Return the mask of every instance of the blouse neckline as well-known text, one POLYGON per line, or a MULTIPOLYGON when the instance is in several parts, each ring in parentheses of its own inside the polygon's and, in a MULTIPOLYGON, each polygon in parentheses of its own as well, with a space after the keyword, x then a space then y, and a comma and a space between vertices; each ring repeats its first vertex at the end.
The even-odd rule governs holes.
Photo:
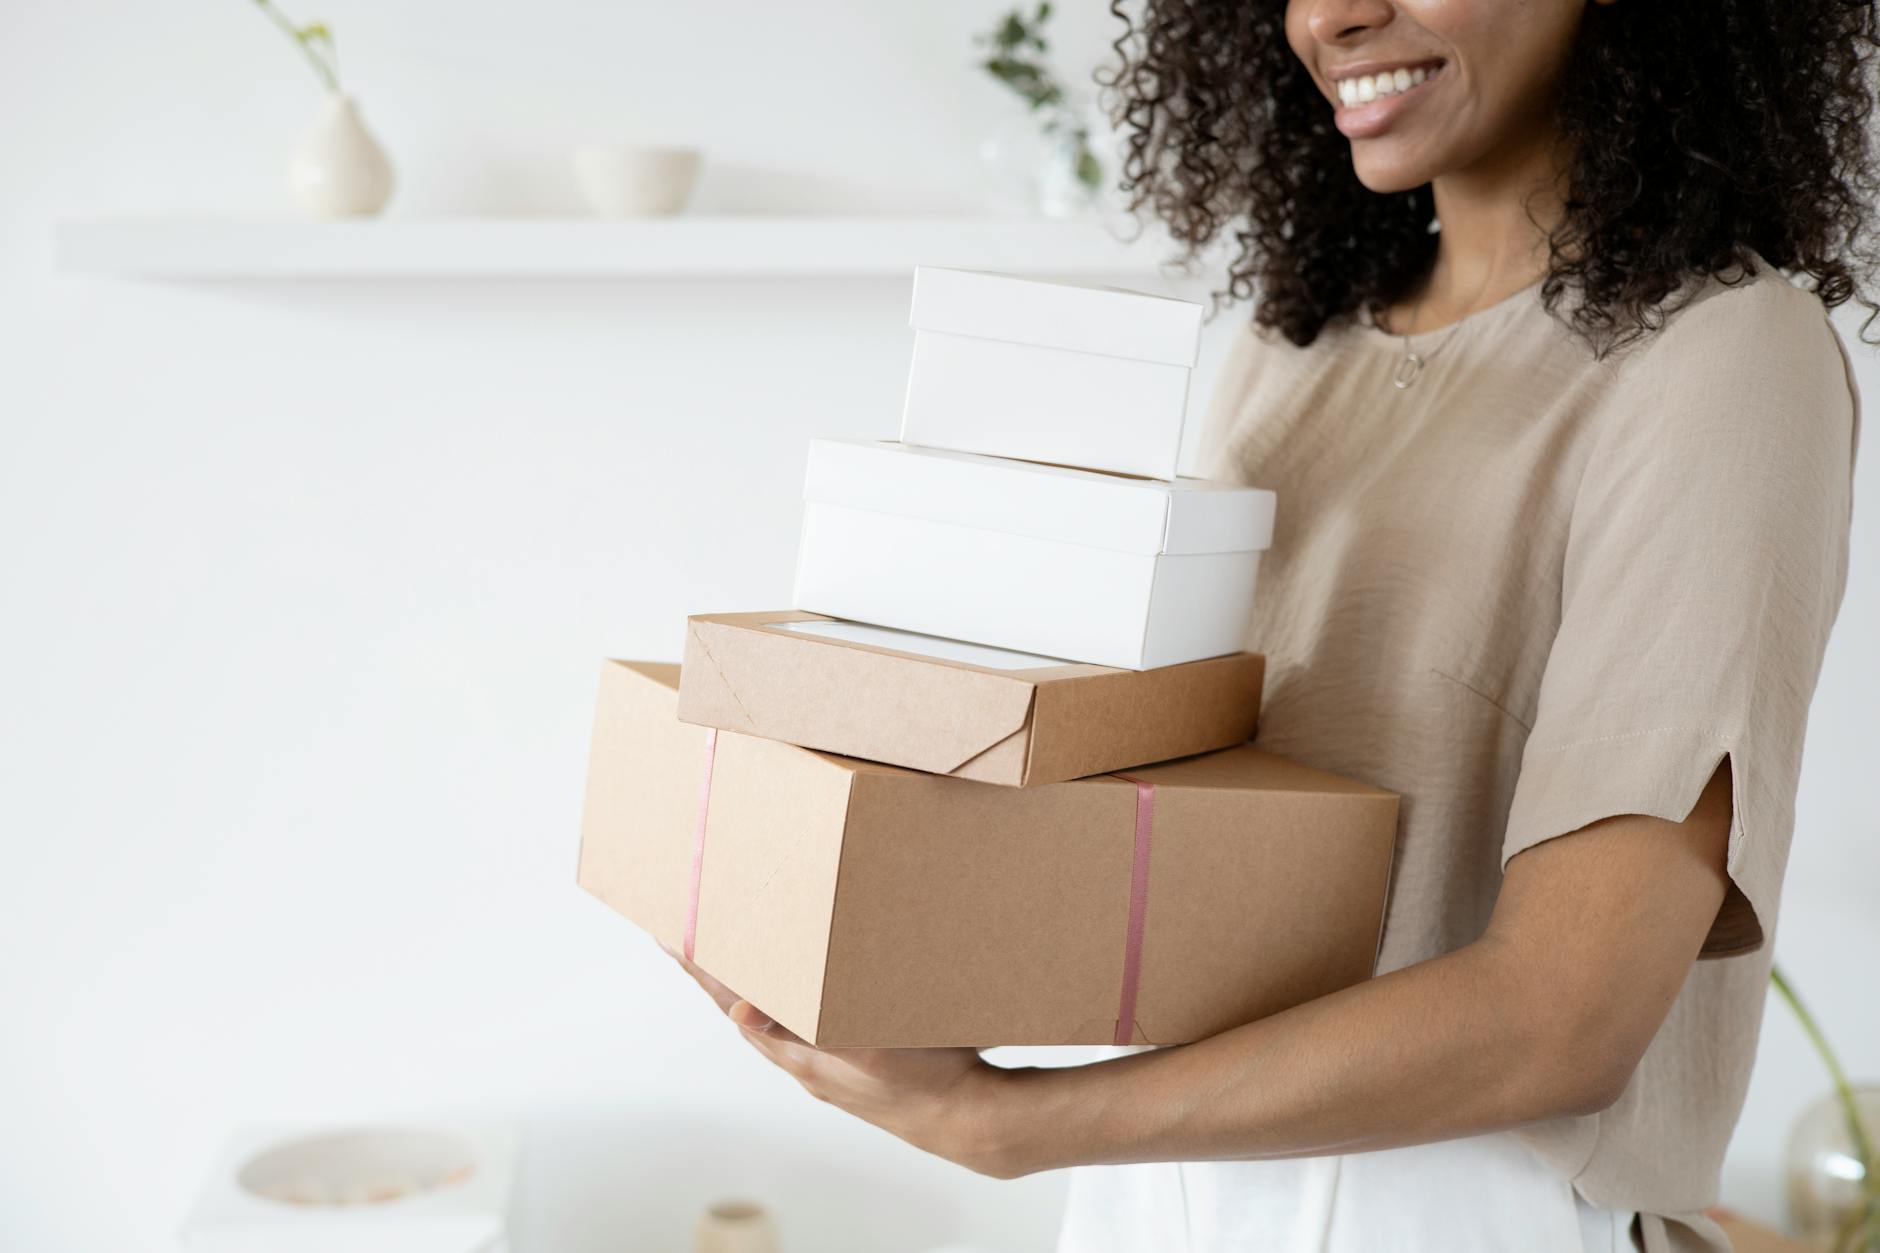
MULTIPOLYGON (((1468 328, 1496 319, 1510 311, 1523 307, 1536 298, 1545 279, 1545 275, 1483 309, 1474 311, 1450 323, 1414 333, 1413 341, 1431 342, 1431 337, 1447 338, 1465 333, 1468 328)), ((1369 309, 1360 309, 1356 324, 1378 342, 1401 349, 1404 337, 1401 333, 1390 331, 1378 325, 1369 309)))

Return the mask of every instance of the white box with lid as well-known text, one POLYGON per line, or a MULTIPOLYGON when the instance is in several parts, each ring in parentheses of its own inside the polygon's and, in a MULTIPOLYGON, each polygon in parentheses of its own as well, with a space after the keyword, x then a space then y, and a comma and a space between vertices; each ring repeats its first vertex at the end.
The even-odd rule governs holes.
POLYGON ((1202 307, 1192 302, 1111 288, 1045 282, 974 271, 918 266, 909 323, 917 330, 900 434, 904 443, 1165 479, 1176 476, 1190 375, 1197 356, 1202 307))
POLYGON ((1261 551, 1270 543, 1275 499, 1270 491, 1193 479, 1159 481, 886 442, 822 439, 811 444, 794 600, 800 610, 1073 661, 1140 670, 1221 655, 1246 648, 1261 551))

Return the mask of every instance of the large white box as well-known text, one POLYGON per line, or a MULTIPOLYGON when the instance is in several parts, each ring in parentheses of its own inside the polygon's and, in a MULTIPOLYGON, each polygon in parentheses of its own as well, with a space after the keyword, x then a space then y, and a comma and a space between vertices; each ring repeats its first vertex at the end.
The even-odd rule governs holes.
POLYGON ((822 439, 811 444, 794 600, 796 609, 1073 661, 1140 670, 1222 655, 1245 648, 1261 552, 1270 543, 1275 497, 1268 491, 1194 479, 1152 480, 886 442, 822 439))
POLYGON ((1117 289, 1044 282, 973 271, 917 267, 910 321, 916 334, 900 436, 905 443, 1166 479, 1176 476, 1190 375, 1197 355, 1202 308, 1196 303, 1117 289))

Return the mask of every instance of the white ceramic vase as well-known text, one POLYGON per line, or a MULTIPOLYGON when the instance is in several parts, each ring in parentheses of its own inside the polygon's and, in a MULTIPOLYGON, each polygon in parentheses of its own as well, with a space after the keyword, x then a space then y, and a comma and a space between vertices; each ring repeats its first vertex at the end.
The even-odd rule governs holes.
POLYGON ((324 218, 374 215, 389 201, 395 180, 387 155, 362 122, 356 103, 349 95, 329 96, 319 117, 293 153, 287 172, 288 187, 296 202, 308 215, 324 218))

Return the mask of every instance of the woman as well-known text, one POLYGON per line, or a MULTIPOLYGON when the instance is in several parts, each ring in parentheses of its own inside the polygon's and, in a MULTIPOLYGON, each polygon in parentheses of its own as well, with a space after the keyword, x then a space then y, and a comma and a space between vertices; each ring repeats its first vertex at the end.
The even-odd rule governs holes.
POLYGON ((925 1149, 998 1177, 1076 1165, 1063 1250, 1715 1250, 1727 1245, 1705 1217, 1754 1054, 1809 700, 1845 581, 1857 405, 1843 352, 1823 313, 1864 281, 1873 6, 1836 0, 1739 0, 1696 6, 1641 0, 1293 0, 1288 5, 1152 0, 1124 42, 1114 86, 1130 138, 1130 185, 1192 246, 1229 232, 1240 245, 1229 290, 1256 306, 1212 397, 1205 472, 1276 489, 1282 504, 1250 645, 1270 658, 1261 745, 1404 794, 1401 836, 1377 980, 1204 1041, 1062 1070, 995 1070, 970 1050, 818 1052, 704 978, 756 1048, 819 1095, 925 1149))

